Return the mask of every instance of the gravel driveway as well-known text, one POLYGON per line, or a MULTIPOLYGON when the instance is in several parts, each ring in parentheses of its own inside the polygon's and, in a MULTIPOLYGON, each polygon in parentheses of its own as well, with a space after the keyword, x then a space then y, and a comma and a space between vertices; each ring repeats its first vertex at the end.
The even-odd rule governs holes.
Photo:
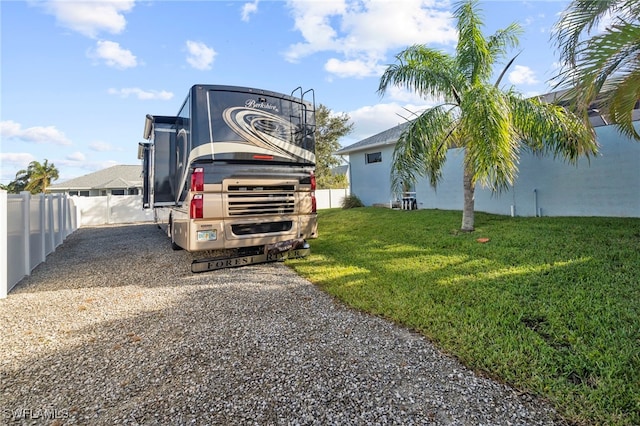
POLYGON ((278 262, 193 275, 190 271, 190 253, 172 251, 164 234, 152 224, 79 229, 27 278, 17 285, 6 300, 0 300, 0 398, 1 422, 12 424, 177 424, 322 424, 544 425, 563 424, 548 405, 474 373, 442 353, 423 337, 386 321, 348 309, 278 262))

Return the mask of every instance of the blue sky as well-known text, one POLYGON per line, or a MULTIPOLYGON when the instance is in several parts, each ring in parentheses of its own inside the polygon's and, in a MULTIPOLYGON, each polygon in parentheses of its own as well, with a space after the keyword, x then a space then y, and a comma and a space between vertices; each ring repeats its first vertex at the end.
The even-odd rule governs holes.
MULTIPOLYGON (((401 90, 390 90, 382 98, 376 92, 381 74, 399 50, 416 43, 451 52, 456 42, 455 22, 451 18, 454 2, 431 0, 416 0, 164 1, 97 1, 44 0, 38 1, 0 1, 0 98, 0 182, 6 184, 31 161, 49 159, 60 171, 59 182, 117 164, 137 164, 137 145, 142 139, 145 114, 175 115, 192 84, 220 84, 245 86, 289 93, 299 86, 314 89, 317 104, 322 103, 336 113, 347 113, 354 124, 354 132, 340 141, 343 147, 400 123, 409 112, 423 109, 434 103, 401 90)), ((517 21, 523 28, 520 46, 511 53, 521 52, 503 83, 528 96, 549 92, 557 55, 549 33, 568 1, 524 1, 481 1, 486 35, 517 21)))

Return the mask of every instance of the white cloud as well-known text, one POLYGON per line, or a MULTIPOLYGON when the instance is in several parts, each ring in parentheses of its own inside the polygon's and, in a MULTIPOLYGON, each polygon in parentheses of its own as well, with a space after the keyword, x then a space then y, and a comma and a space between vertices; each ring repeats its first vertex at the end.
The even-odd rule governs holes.
POLYGON ((114 146, 108 143, 100 141, 94 141, 89 144, 89 148, 94 151, 101 152, 106 152, 115 151, 114 146))
POLYGON ((9 138, 13 137, 17 135, 21 132, 21 125, 11 120, 5 121, 0 122, 0 135, 4 138, 9 138))
POLYGON ((335 58, 331 58, 327 62, 324 67, 326 71, 339 77, 357 77, 380 76, 384 71, 385 67, 376 63, 375 61, 367 60, 340 60, 335 58))
POLYGON ((305 56, 319 51, 332 50, 336 50, 339 46, 337 39, 337 32, 331 25, 330 21, 333 16, 340 16, 346 13, 346 6, 344 0, 332 1, 312 1, 292 0, 287 4, 291 7, 295 22, 294 27, 299 30, 306 43, 300 43, 290 46, 289 50, 286 54, 287 59, 294 62, 305 56))
POLYGON ((10 120, 0 122, 0 134, 3 139, 16 139, 28 142, 45 144, 43 143, 50 143, 58 145, 71 145, 72 143, 65 135, 64 133, 55 128, 55 126, 36 126, 24 129, 22 127, 19 123, 10 120))
POLYGON ((353 132, 343 141, 341 141, 344 146, 351 144, 405 122, 431 106, 426 104, 403 104, 395 102, 390 103, 382 103, 371 106, 365 106, 353 111, 348 112, 349 117, 354 124, 353 132))
POLYGON ((0 167, 0 179, 2 182, 7 184, 15 179, 15 176, 18 170, 26 169, 30 162, 37 159, 30 153, 0 153, 0 163, 3 167, 0 167))
POLYGON ((2 160, 2 163, 11 164, 21 167, 24 165, 26 167, 30 162, 35 160, 35 158, 32 154, 28 153, 0 153, 0 160, 2 160))
POLYGON ((205 43, 188 40, 186 43, 187 51, 188 51, 187 62, 194 68, 200 70, 210 70, 212 66, 213 61, 216 54, 215 50, 209 47, 205 43))
POLYGON ((243 6, 242 11, 242 15, 241 17, 242 21, 247 22, 250 20, 250 15, 253 14, 257 12, 259 0, 255 0, 254 2, 250 3, 245 3, 243 6))
POLYGON ((169 100, 173 98, 174 94, 170 92, 164 90, 160 91, 156 90, 145 90, 138 88, 125 88, 119 89, 111 88, 107 90, 109 94, 119 96, 123 98, 127 98, 130 96, 134 96, 141 100, 169 100))
POLYGON ((290 0, 289 4, 295 21, 295 29, 300 31, 304 41, 290 46, 284 55, 288 61, 295 62, 306 56, 323 51, 334 51, 343 55, 344 59, 333 59, 324 66, 326 70, 342 77, 351 76, 374 75, 378 73, 379 63, 390 49, 398 49, 414 44, 427 44, 431 43, 452 44, 456 42, 457 36, 447 4, 443 3, 435 8, 433 0, 407 0, 392 2, 385 0, 372 0, 364 2, 356 0, 321 1, 290 0), (365 63, 369 70, 375 69, 376 72, 363 70, 365 63))
POLYGON ((454 44, 457 40, 457 34, 453 25, 452 16, 446 4, 446 9, 437 9, 432 0, 405 0, 397 2, 391 2, 387 0, 373 0, 368 2, 351 5, 350 11, 343 18, 343 30, 348 35, 342 39, 347 50, 357 49, 378 50, 405 46, 418 43, 423 44, 433 43, 446 44, 454 44))
POLYGON ((86 159, 84 154, 80 152, 74 152, 74 153, 67 155, 66 159, 75 162, 81 162, 86 160, 84 159, 86 159))
POLYGON ((135 67, 138 65, 136 56, 130 51, 121 47, 119 43, 105 40, 101 40, 96 43, 96 48, 88 51, 87 56, 91 58, 103 60, 107 65, 114 68, 123 69, 135 67))
POLYGON ((395 86, 389 86, 385 92, 384 97, 394 101, 401 102, 406 104, 410 104, 421 105, 423 104, 431 106, 441 103, 441 101, 429 98, 430 99, 426 99, 414 92, 401 87, 395 86))
POLYGON ((508 74, 509 81, 513 84, 534 84, 538 83, 535 73, 532 69, 526 66, 516 65, 513 71, 508 74))
POLYGON ((113 34, 118 34, 122 32, 126 25, 126 20, 123 13, 131 11, 135 2, 134 0, 113 0, 91 1, 50 0, 41 4, 47 13, 54 15, 59 25, 80 33, 88 37, 95 38, 99 33, 104 31, 113 34))

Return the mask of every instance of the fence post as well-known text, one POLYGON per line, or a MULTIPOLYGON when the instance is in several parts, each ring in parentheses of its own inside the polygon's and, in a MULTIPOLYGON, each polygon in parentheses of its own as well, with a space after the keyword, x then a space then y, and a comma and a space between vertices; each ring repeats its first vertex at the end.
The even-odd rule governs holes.
POLYGON ((49 194, 46 197, 47 214, 48 222, 47 232, 48 238, 50 245, 50 250, 47 254, 55 250, 55 234, 54 217, 53 200, 53 196, 49 194))
POLYGON ((40 263, 45 262, 46 260, 46 211, 45 194, 41 193, 39 196, 39 225, 40 247, 40 263))
POLYGON ((74 231, 78 229, 81 226, 82 222, 82 212, 81 208, 79 204, 79 199, 76 197, 72 197, 74 209, 74 214, 73 218, 74 220, 73 227, 74 231))
POLYGON ((8 202, 7 191, 3 190, 0 190, 0 299, 7 297, 8 289, 8 277, 7 258, 8 254, 7 247, 8 243, 7 242, 8 234, 7 230, 8 222, 8 214, 7 216, 8 202))
POLYGON ((21 209, 22 207, 22 228, 23 246, 24 268, 23 270, 24 276, 28 276, 30 273, 30 231, 31 227, 30 220, 30 205, 31 193, 27 191, 22 191, 20 194, 22 198, 21 209))
POLYGON ((55 196, 55 197, 58 208, 57 215, 58 230, 56 234, 56 248, 61 244, 63 240, 62 235, 62 231, 64 226, 63 221, 63 206, 62 199, 60 194, 55 196))
POLYGON ((66 228, 67 230, 66 223, 66 203, 65 196, 64 194, 60 194, 60 198, 61 218, 61 227, 60 231, 61 239, 61 243, 65 241, 66 235, 66 228))
POLYGON ((62 225, 61 232, 62 240, 63 242, 66 238, 68 234, 67 232, 68 228, 68 207, 67 203, 66 194, 62 194, 61 196, 62 218, 62 225))
POLYGON ((111 224, 111 219, 112 221, 111 214, 111 210, 112 194, 110 193, 108 194, 107 195, 107 200, 106 219, 106 224, 111 224))

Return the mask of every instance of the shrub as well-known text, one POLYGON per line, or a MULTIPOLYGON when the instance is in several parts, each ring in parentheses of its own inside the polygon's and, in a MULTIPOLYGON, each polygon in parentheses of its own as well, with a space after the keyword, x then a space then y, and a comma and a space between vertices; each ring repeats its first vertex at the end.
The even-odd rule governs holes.
POLYGON ((360 199, 354 194, 350 194, 352 195, 347 196, 343 199, 342 206, 343 209, 347 209, 360 207, 364 207, 364 205, 360 199))

